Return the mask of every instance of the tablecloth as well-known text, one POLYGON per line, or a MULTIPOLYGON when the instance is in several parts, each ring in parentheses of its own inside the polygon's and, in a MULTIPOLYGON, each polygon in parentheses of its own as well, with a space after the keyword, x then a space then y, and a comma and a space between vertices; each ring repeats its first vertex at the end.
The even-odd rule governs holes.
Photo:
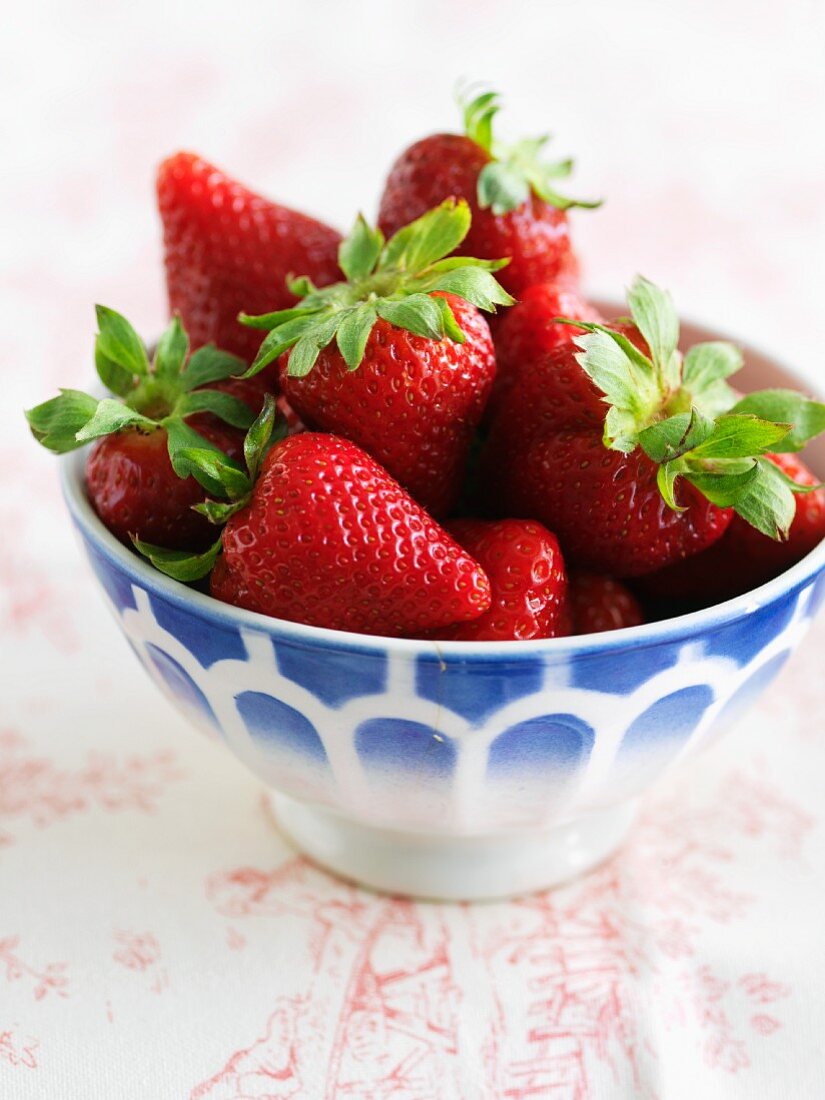
POLYGON ((449 93, 456 75, 489 76, 508 90, 516 132, 558 121, 564 146, 580 155, 583 193, 610 195, 605 210, 576 220, 590 285, 613 297, 638 268, 671 286, 686 311, 778 351, 813 377, 821 324, 824 161, 809 129, 823 98, 821 7, 813 3, 649 4, 524 5, 533 33, 516 33, 509 4, 232 5, 106 5, 36 3, 5 26, 0 44, 3 238, 0 353, 5 402, 0 447, 0 1097, 4 1100, 284 1100, 593 1100, 816 1097, 824 1096, 825 698, 820 624, 747 723, 650 792, 624 850, 600 869, 563 889, 505 903, 431 906, 378 896, 334 880, 295 853, 276 829, 258 782, 226 754, 191 730, 149 682, 118 633, 71 539, 52 460, 30 443, 18 409, 91 377, 92 302, 101 299, 156 333, 165 315, 150 179, 155 161, 178 146, 194 146, 270 193, 345 224, 359 204, 371 210, 385 165, 406 139, 453 122, 449 93))

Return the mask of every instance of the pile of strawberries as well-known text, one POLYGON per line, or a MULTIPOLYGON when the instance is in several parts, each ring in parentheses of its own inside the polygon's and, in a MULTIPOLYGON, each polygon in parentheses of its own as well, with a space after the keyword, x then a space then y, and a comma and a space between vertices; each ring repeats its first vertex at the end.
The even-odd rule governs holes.
POLYGON ((556 190, 572 163, 544 160, 544 138, 503 145, 492 134, 499 98, 484 91, 463 101, 465 133, 431 135, 403 152, 389 173, 375 228, 359 216, 349 236, 254 194, 194 154, 180 153, 161 164, 157 184, 172 321, 151 355, 120 313, 97 307, 96 371, 111 396, 101 399, 70 389, 26 413, 36 439, 59 454, 93 441, 85 472, 90 500, 107 529, 180 582, 205 583, 217 599, 294 622, 377 635, 473 641, 545 638, 638 625, 643 619, 722 600, 763 582, 802 558, 825 534, 825 493, 796 453, 825 427, 825 407, 790 390, 741 395, 727 381, 743 363, 737 347, 720 341, 679 351, 679 320, 668 294, 639 277, 628 293, 628 315, 611 323, 581 296, 567 210, 596 205, 569 199, 556 190))

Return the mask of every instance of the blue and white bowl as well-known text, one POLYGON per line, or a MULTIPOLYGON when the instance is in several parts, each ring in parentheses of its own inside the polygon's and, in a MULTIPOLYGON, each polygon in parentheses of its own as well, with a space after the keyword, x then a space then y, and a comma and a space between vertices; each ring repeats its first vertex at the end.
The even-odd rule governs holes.
MULTIPOLYGON (((771 682, 802 638, 825 595, 825 543, 787 573, 751 593, 700 612, 613 633, 533 642, 441 643, 375 638, 288 623, 228 606, 163 576, 117 542, 97 519, 84 493, 82 452, 64 459, 64 492, 90 564, 138 658, 167 697, 210 737, 222 742, 270 787, 275 811, 284 830, 309 857, 344 876, 382 890, 418 896, 465 899, 504 896, 553 885, 597 864, 619 845, 632 819, 639 795, 667 769, 735 724, 771 682)), ((778 365, 750 352, 743 387, 805 386, 778 365)), ((825 472, 825 449, 811 451, 810 460, 825 472)), ((690 341, 720 337, 688 327, 690 341)))

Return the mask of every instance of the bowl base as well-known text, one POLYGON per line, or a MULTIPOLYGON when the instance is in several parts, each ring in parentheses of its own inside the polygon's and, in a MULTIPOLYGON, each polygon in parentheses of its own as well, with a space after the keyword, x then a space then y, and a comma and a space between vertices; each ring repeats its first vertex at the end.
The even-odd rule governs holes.
POLYGON ((483 836, 444 836, 400 831, 356 822, 328 809, 300 802, 275 791, 269 794, 278 824, 295 846, 316 863, 342 877, 381 892, 433 900, 477 900, 503 898, 533 892, 561 884, 597 866, 619 847, 631 826, 636 808, 635 800, 544 829, 483 836))

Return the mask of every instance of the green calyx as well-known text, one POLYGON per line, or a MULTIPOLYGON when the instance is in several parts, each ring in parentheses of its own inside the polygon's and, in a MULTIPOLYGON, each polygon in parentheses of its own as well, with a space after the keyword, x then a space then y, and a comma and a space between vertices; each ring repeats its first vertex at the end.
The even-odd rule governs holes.
POLYGON ((166 429, 170 459, 177 476, 186 477, 191 471, 209 492, 220 492, 220 483, 202 471, 190 470, 182 452, 199 447, 220 455, 220 451, 186 423, 188 416, 203 412, 213 413, 229 425, 247 429, 255 416, 245 403, 229 394, 203 387, 242 373, 245 367, 243 361, 208 344, 189 355, 189 340, 177 316, 160 338, 151 364, 144 345, 130 323, 121 314, 102 306, 96 306, 99 331, 95 343, 95 362, 98 376, 112 396, 100 399, 76 390, 61 390, 58 396, 25 412, 34 437, 46 448, 57 454, 67 453, 95 439, 127 429, 148 433, 161 428, 166 429))
POLYGON ((624 333, 607 326, 562 318, 556 319, 587 331, 575 338, 578 363, 605 396, 604 445, 627 454, 639 447, 658 465, 658 486, 668 506, 677 511, 684 510, 677 497, 678 480, 683 477, 715 505, 732 508, 753 527, 774 539, 786 538, 795 513, 794 493, 810 491, 790 479, 764 456, 797 451, 825 429, 825 405, 788 390, 765 390, 739 398, 726 380, 743 366, 742 354, 734 345, 721 341, 696 344, 683 357, 679 350, 679 319, 669 294, 638 276, 628 294, 630 318, 648 345, 649 354, 642 353, 624 333))
POLYGON ((525 139, 508 146, 493 137, 493 120, 501 108, 499 93, 487 90, 477 91, 458 89, 457 100, 463 115, 465 134, 489 154, 491 158, 478 177, 477 194, 479 205, 498 216, 515 210, 528 200, 531 190, 542 200, 560 210, 576 207, 590 209, 600 206, 602 201, 583 201, 564 196, 557 189, 558 181, 568 178, 573 170, 573 160, 544 161, 543 156, 550 134, 533 139, 525 139))
MULTIPOLYGON (((210 484, 217 499, 210 499, 193 506, 194 510, 205 516, 216 526, 221 526, 248 504, 263 461, 272 446, 286 435, 286 424, 277 411, 274 397, 267 394, 262 410, 249 428, 244 441, 244 456, 246 469, 214 448, 193 446, 182 448, 178 456, 187 476, 191 474, 204 485, 210 484)), ((163 548, 136 538, 132 539, 135 548, 159 570, 172 578, 188 583, 203 578, 212 570, 223 545, 220 535, 207 550, 199 554, 163 548)))
POLYGON ((269 331, 246 376, 254 375, 290 348, 288 371, 291 376, 304 377, 312 370, 320 351, 334 340, 350 371, 361 364, 369 335, 378 318, 423 338, 463 343, 466 338, 445 298, 431 296, 438 291, 451 293, 481 309, 495 313, 496 306, 515 303, 492 275, 509 261, 490 261, 450 255, 465 238, 470 226, 470 209, 465 201, 448 200, 400 230, 387 242, 379 229, 370 227, 360 214, 349 236, 339 246, 339 264, 347 280, 319 289, 306 278, 290 280, 290 290, 302 299, 295 307, 259 316, 240 315, 241 322, 250 327, 269 331))

